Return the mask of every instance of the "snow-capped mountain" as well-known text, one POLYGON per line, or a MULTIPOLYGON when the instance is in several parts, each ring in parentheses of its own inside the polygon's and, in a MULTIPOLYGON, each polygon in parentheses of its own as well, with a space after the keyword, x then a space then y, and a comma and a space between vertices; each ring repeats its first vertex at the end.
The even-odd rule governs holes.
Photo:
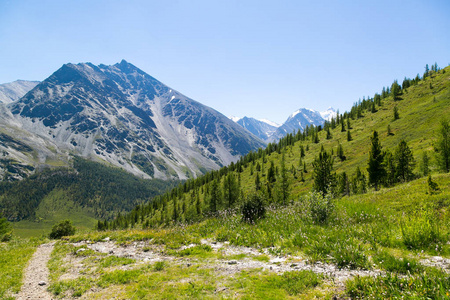
POLYGON ((299 130, 303 131, 306 127, 312 124, 317 126, 318 125, 323 125, 324 120, 319 112, 311 109, 301 108, 290 115, 286 121, 277 130, 271 137, 271 141, 276 141, 284 136, 289 133, 299 130))
POLYGON ((246 117, 238 119, 235 121, 244 128, 267 143, 271 142, 275 142, 289 133, 299 130, 303 131, 308 126, 312 124, 316 126, 323 125, 326 120, 328 121, 336 115, 336 111, 331 107, 326 110, 327 111, 320 112, 310 109, 302 108, 292 113, 282 125, 279 125, 273 122, 265 120, 257 120, 253 118, 246 117))
POLYGON ((325 111, 319 112, 319 113, 323 119, 327 121, 331 121, 332 118, 336 116, 336 110, 335 110, 331 107, 330 107, 325 111))
POLYGON ((8 159, 23 165, 22 172, 56 161, 68 161, 70 153, 107 162, 144 178, 181 179, 192 177, 235 161, 241 156, 264 145, 262 142, 235 123, 215 110, 197 102, 170 88, 131 64, 123 60, 122 62, 111 66, 102 65, 96 66, 90 63, 66 64, 20 99, 8 105, 0 105, 0 126, 6 128, 4 133, 0 138, 0 148, 8 159))
POLYGON ((276 123, 254 119, 254 118, 245 117, 238 120, 237 123, 250 132, 259 138, 264 141, 267 141, 274 132, 275 132, 277 128, 274 124, 276 123))
POLYGON ((10 103, 15 101, 19 99, 24 96, 27 92, 34 88, 39 82, 40 81, 34 81, 18 80, 13 82, 2 84, 0 84, 0 103, 10 103))

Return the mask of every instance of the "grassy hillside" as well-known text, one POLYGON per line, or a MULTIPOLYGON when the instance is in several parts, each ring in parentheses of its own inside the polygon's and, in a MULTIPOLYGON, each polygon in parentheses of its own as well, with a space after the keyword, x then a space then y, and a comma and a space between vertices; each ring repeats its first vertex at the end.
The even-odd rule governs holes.
POLYGON ((345 132, 339 123, 333 128, 329 123, 324 127, 329 130, 331 138, 327 140, 327 129, 317 132, 317 128, 311 128, 308 133, 296 133, 289 135, 276 144, 269 144, 267 148, 243 157, 239 162, 186 183, 162 197, 158 197, 150 205, 137 207, 126 219, 122 217, 116 221, 115 227, 125 227, 136 222, 145 222, 145 226, 156 226, 178 222, 193 221, 201 219, 204 214, 212 211, 211 202, 211 190, 212 182, 217 182, 220 192, 217 210, 235 207, 239 207, 247 195, 255 192, 255 180, 258 175, 262 192, 270 203, 277 202, 276 191, 280 181, 282 156, 284 152, 286 173, 290 191, 289 200, 294 201, 311 190, 313 181, 313 162, 322 148, 329 153, 334 153, 333 171, 338 175, 346 172, 351 185, 358 166, 367 179, 367 166, 370 147, 370 138, 374 130, 378 131, 383 150, 388 150, 393 154, 400 141, 405 140, 413 154, 415 162, 414 172, 416 177, 422 176, 421 170, 423 153, 426 153, 429 159, 429 169, 434 173, 439 171, 434 148, 439 136, 440 120, 450 117, 450 67, 446 69, 433 73, 425 79, 416 81, 412 86, 403 89, 394 101, 392 93, 388 94, 378 102, 375 98, 365 99, 355 104, 351 112, 342 113, 345 132), (223 194, 224 178, 231 173, 238 183, 240 196, 233 205, 229 206, 223 194), (268 174, 272 163, 276 173, 274 182, 269 182, 268 174), (346 159, 342 161, 336 156, 339 143, 342 147, 346 159), (394 120, 394 107, 397 107, 399 118, 394 120), (305 151, 305 156, 301 158, 301 146, 305 151), (316 133, 319 141, 313 141, 316 133), (348 142, 348 132, 352 134, 348 142), (351 124, 349 130, 347 118, 351 124))

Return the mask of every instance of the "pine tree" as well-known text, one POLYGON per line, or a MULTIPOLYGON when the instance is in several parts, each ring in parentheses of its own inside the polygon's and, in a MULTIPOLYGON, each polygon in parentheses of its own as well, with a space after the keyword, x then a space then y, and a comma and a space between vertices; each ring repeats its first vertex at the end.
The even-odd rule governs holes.
POLYGON ((255 183, 255 190, 258 191, 261 189, 261 185, 259 173, 256 174, 255 183))
POLYGON ((387 135, 389 136, 394 135, 392 133, 390 124, 388 124, 387 131, 387 135))
POLYGON ((351 133, 349 129, 347 132, 347 141, 351 141, 352 139, 351 133))
POLYGON ((327 127, 327 132, 326 139, 328 140, 332 138, 330 131, 329 127, 328 129, 327 127))
POLYGON ((230 172, 225 176, 223 184, 223 194, 225 202, 227 203, 229 208, 233 207, 234 205, 237 201, 239 197, 239 192, 238 183, 236 180, 236 176, 232 173, 230 172))
POLYGON ((382 152, 382 148, 378 138, 378 134, 377 131, 374 131, 371 140, 371 148, 369 152, 369 158, 367 170, 369 175, 369 183, 375 187, 375 190, 378 190, 379 185, 383 180, 386 174, 386 171, 384 163, 384 153, 382 152))
POLYGON ((300 145, 300 156, 301 158, 305 157, 305 153, 304 146, 302 145, 300 145))
POLYGON ((394 106, 393 110, 394 120, 400 119, 399 118, 399 114, 397 106, 394 106))
POLYGON ((221 193, 219 184, 217 180, 213 180, 211 183, 210 189, 209 202, 210 211, 212 212, 216 212, 218 210, 221 197, 221 193))
POLYGON ((400 181, 405 182, 410 180, 414 178, 413 169, 415 164, 413 155, 411 150, 408 146, 405 140, 402 140, 399 144, 396 149, 394 159, 395 157, 396 176, 400 181))
POLYGON ((315 158, 313 162, 313 166, 314 190, 323 194, 323 195, 327 194, 330 186, 333 180, 333 173, 332 175, 333 167, 333 160, 332 156, 325 151, 319 153, 319 156, 315 158))
POLYGON ((173 211, 172 218, 174 222, 178 221, 179 216, 178 213, 178 209, 177 198, 174 198, 173 203, 173 211))
POLYGON ((337 149, 337 155, 341 161, 343 161, 346 159, 346 155, 345 157, 344 152, 342 144, 339 143, 337 149))
POLYGON ((284 205, 286 205, 289 197, 290 191, 289 192, 290 185, 287 172, 285 165, 285 155, 283 151, 281 159, 281 167, 279 183, 280 193, 280 199, 284 205))
POLYGON ((422 155, 421 171, 423 175, 423 176, 427 176, 429 173, 429 159, 426 151, 424 151, 422 155))
POLYGON ((449 172, 450 170, 450 126, 449 121, 444 119, 441 123, 439 130, 439 136, 436 147, 438 161, 440 166, 441 170, 445 172, 449 172))
POLYGON ((391 186, 396 183, 396 168, 394 160, 394 156, 392 154, 388 149, 385 153, 384 158, 384 163, 386 168, 385 185, 387 186, 391 186))
POLYGON ((275 173, 275 169, 273 161, 271 161, 270 166, 267 173, 267 181, 270 183, 274 183, 276 180, 275 173))
POLYGON ((401 91, 401 88, 397 81, 398 80, 395 80, 391 87, 391 93, 393 97, 394 102, 396 100, 397 100, 399 95, 401 91))
POLYGON ((197 193, 196 196, 196 210, 197 216, 201 216, 202 212, 201 207, 201 202, 199 193, 197 193))
POLYGON ((348 178, 346 172, 344 172, 340 174, 338 182, 338 192, 340 196, 345 196, 350 194, 349 187, 349 183, 348 178))

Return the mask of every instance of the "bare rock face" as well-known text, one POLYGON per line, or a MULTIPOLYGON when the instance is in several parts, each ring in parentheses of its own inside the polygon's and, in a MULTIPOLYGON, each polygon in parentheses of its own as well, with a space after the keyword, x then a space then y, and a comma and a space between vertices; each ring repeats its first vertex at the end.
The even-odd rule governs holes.
POLYGON ((0 105, 0 126, 5 128, 5 133, 0 138, 0 178, 7 173, 11 176, 11 166, 24 165, 14 172, 18 180, 49 161, 68 162, 72 154, 107 162, 144 178, 179 179, 191 178, 236 161, 240 156, 265 145, 262 141, 220 113, 189 98, 170 88, 131 64, 123 60, 122 62, 111 66, 102 65, 96 66, 90 63, 66 64, 20 99, 7 105, 0 105))

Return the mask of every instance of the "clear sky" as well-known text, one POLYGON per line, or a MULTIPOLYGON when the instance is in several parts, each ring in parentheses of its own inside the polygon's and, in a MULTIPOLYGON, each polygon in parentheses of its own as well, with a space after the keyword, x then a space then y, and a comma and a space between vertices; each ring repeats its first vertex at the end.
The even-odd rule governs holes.
POLYGON ((450 64, 450 0, 370 1, 272 1, 256 0, 196 1, 79 0, 73 1, 51 0, 0 0, 0 83, 10 82, 18 79, 33 80, 44 80, 65 63, 91 62, 95 64, 114 64, 124 59, 176 90, 229 116, 251 116, 259 119, 264 118, 281 123, 294 111, 302 107, 324 110, 331 106, 342 111, 349 109, 353 103, 364 96, 371 96, 397 79, 423 74, 425 64, 437 63, 441 68, 450 64))

